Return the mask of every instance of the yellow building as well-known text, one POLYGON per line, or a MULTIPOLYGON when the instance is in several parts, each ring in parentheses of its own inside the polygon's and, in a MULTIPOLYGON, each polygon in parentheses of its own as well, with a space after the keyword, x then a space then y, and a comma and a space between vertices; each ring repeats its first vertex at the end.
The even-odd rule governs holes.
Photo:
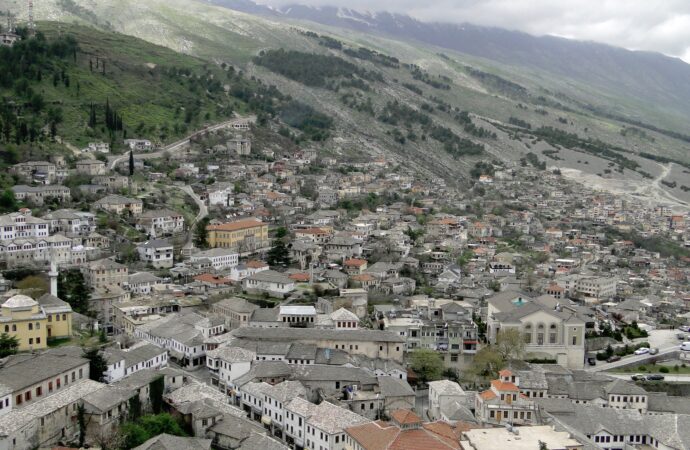
POLYGON ((252 252, 261 249, 265 248, 269 245, 268 232, 268 225, 256 219, 251 218, 218 225, 210 225, 207 227, 208 235, 208 243, 211 248, 225 248, 232 249, 240 253, 252 252))
POLYGON ((0 308, 0 333, 6 333, 19 339, 19 351, 27 351, 47 348, 47 342, 49 338, 71 336, 72 330, 72 310, 68 304, 57 298, 46 294, 37 301, 25 295, 15 295, 6 300, 0 308))
POLYGON ((37 300, 47 318, 47 339, 68 337, 72 336, 72 308, 68 303, 50 294, 45 294, 37 300))

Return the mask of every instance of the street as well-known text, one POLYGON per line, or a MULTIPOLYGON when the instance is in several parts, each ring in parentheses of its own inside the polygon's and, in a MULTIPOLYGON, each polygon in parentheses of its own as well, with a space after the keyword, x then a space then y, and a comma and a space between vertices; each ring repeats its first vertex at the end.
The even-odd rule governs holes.
MULTIPOLYGON (((254 123, 256 119, 255 115, 242 118, 238 118, 227 121, 196 131, 183 139, 168 145, 154 152, 142 153, 138 153, 134 154, 135 158, 140 160, 147 159, 154 159, 162 157, 166 152, 173 153, 187 146, 192 138, 201 133, 213 132, 225 128, 232 126, 234 124, 242 122, 247 122, 254 123)), ((109 162, 109 169, 113 170, 121 163, 129 159, 129 151, 124 154, 116 157, 109 162)))
POLYGON ((663 357, 671 355, 679 350, 680 341, 676 339, 677 330, 652 330, 649 334, 648 338, 637 339, 632 343, 645 341, 650 343, 651 348, 659 348, 659 353, 655 355, 646 354, 637 356, 633 355, 623 357, 620 361, 609 363, 598 361, 596 366, 591 366, 585 369, 587 372, 601 372, 630 365, 637 363, 642 363, 654 359, 658 360, 663 357))

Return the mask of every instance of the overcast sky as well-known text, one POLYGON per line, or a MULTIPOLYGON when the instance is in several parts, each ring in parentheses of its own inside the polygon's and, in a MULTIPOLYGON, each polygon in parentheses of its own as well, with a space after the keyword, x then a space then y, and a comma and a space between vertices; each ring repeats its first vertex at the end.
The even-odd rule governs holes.
POLYGON ((519 30, 538 35, 550 34, 564 37, 602 42, 631 49, 656 51, 681 58, 690 63, 690 0, 463 0, 258 0, 258 2, 275 6, 282 6, 290 4, 327 5, 340 6, 363 11, 384 11, 405 13, 423 21, 464 22, 519 30))

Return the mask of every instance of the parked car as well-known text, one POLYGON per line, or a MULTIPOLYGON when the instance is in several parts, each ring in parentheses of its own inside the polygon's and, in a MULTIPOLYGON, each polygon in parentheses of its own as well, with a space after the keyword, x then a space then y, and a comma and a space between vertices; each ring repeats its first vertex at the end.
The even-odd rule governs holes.
POLYGON ((680 350, 683 351, 690 351, 690 342, 683 342, 680 347, 680 350))
POLYGON ((587 358, 587 361, 590 366, 595 366, 596 364, 596 358, 594 357, 591 357, 587 358))
POLYGON ((636 374, 630 377, 634 381, 644 381, 646 378, 647 377, 643 374, 636 374))
POLYGON ((621 356, 617 355, 613 355, 606 360, 609 363, 615 362, 621 360, 621 356))
POLYGON ((642 355, 650 353, 650 349, 645 347, 642 347, 634 351, 635 356, 636 355, 642 355))
POLYGON ((683 341, 687 338, 686 337, 685 333, 677 333, 676 336, 677 339, 681 341, 683 341))
POLYGON ((660 381, 664 380, 664 376, 660 374, 649 374, 646 379, 649 381, 660 381))
POLYGON ((679 326, 679 330, 685 332, 690 332, 690 325, 679 326))
POLYGON ((650 355, 655 355, 659 353, 659 349, 657 348, 651 348, 649 352, 650 355))

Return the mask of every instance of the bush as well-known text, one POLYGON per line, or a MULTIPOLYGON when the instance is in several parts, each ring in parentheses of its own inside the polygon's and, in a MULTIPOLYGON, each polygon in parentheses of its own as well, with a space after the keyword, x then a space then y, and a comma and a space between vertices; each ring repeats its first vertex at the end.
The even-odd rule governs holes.
POLYGON ((666 374, 669 373, 669 368, 667 367, 661 367, 660 369, 659 367, 659 372, 662 373, 666 374))

